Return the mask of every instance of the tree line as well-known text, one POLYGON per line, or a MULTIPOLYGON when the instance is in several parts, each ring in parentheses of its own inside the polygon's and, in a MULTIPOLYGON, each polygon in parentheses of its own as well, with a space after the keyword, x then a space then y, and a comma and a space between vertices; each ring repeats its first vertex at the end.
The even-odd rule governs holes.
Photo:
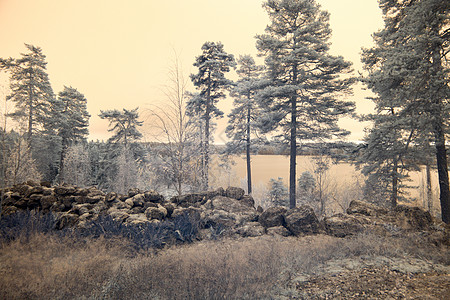
MULTIPOLYGON (((357 165, 367 177, 366 187, 368 196, 381 195, 394 207, 401 199, 403 184, 408 172, 424 165, 429 169, 436 164, 439 179, 441 214, 444 222, 449 223, 449 186, 446 142, 449 132, 449 70, 448 65, 449 43, 449 2, 436 0, 379 0, 384 18, 384 28, 373 34, 375 45, 361 52, 365 72, 356 78, 349 62, 342 57, 330 54, 330 36, 329 13, 325 11, 313 0, 269 0, 262 3, 270 21, 264 33, 255 36, 258 55, 264 59, 264 65, 258 66, 251 55, 241 55, 238 59, 226 52, 221 42, 205 42, 193 64, 198 70, 189 76, 196 90, 192 93, 186 90, 187 81, 177 60, 169 73, 170 84, 166 88, 167 104, 161 107, 155 106, 147 111, 147 119, 159 144, 153 148, 138 141, 143 137, 138 128, 142 124, 137 110, 102 111, 99 116, 110 121, 110 129, 115 135, 106 143, 86 143, 89 114, 86 110, 86 98, 75 89, 67 87, 54 98, 45 68, 45 57, 39 47, 26 45, 30 52, 17 59, 1 59, 0 66, 11 74, 11 93, 7 99, 14 101, 16 109, 11 117, 27 121, 22 137, 27 143, 31 156, 46 179, 62 182, 67 179, 67 157, 69 146, 82 144, 92 148, 92 157, 99 156, 98 160, 89 163, 104 167, 95 180, 96 185, 117 182, 119 178, 99 179, 117 173, 121 166, 117 158, 122 156, 122 167, 132 162, 137 174, 149 173, 149 166, 180 194, 187 189, 206 190, 210 188, 211 148, 216 119, 224 115, 217 105, 229 94, 234 100, 226 131, 229 140, 221 158, 226 161, 229 154, 245 153, 247 164, 247 191, 252 194, 251 169, 251 155, 269 141, 288 146, 290 159, 289 204, 291 208, 297 206, 298 182, 306 192, 310 188, 304 184, 315 185, 308 174, 296 175, 297 154, 303 143, 311 141, 321 142, 341 139, 350 133, 338 125, 339 118, 346 116, 355 116, 355 103, 344 99, 352 93, 352 85, 359 80, 374 92, 375 113, 359 117, 372 122, 363 143, 349 150, 346 159, 357 165), (240 78, 235 82, 225 77, 233 68, 240 78)), ((122 176, 122 186, 126 187, 133 176, 122 176)), ((8 138, 4 127, 4 138, 8 138)))

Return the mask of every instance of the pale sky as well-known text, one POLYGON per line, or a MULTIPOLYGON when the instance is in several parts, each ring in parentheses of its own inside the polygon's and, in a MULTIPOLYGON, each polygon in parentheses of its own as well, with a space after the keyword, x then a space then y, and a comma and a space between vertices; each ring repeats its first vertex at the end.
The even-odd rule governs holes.
MULTIPOLYGON (((167 81, 167 74, 173 58, 173 49, 177 51, 187 76, 197 71, 192 65, 196 56, 200 54, 202 44, 206 41, 221 41, 226 51, 235 55, 250 54, 256 56, 255 35, 263 33, 269 21, 261 0, 118 0, 0 0, 0 58, 17 57, 26 50, 24 43, 40 46, 47 57, 47 69, 55 94, 62 90, 64 85, 76 88, 87 97, 90 115, 90 139, 107 139, 111 134, 107 132, 107 122, 97 116, 101 110, 139 107, 144 110, 154 103, 165 101, 160 89, 167 81)), ((353 62, 355 71, 361 70, 360 56, 361 48, 372 46, 371 34, 382 27, 382 16, 376 0, 318 0, 322 7, 331 13, 330 23, 333 31, 331 52, 353 62)), ((351 100, 356 101, 359 113, 371 112, 371 102, 364 99, 370 92, 361 90, 361 86, 355 86, 354 95, 351 100)), ((363 125, 351 120, 344 120, 340 125, 353 132, 348 140, 360 140, 363 135, 363 125)), ((224 118, 219 123, 215 142, 222 142, 226 123, 224 118)), ((227 113, 231 110, 232 98, 222 100, 220 107, 227 113)), ((236 74, 230 74, 229 78, 236 79, 236 74)))

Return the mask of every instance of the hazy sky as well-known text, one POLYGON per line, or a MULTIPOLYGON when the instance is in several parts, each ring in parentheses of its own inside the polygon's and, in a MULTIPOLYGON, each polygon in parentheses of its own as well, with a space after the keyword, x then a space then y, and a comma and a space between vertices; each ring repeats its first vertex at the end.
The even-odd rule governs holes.
MULTIPOLYGON (((101 110, 139 107, 144 110, 152 103, 164 101, 160 88, 167 83, 167 73, 172 61, 174 48, 178 53, 186 75, 197 72, 192 64, 201 51, 201 45, 206 41, 222 41, 227 52, 235 55, 248 54, 256 55, 254 35, 262 33, 269 22, 261 0, 110 0, 0 0, 0 57, 19 57, 21 52, 26 52, 24 43, 40 46, 47 57, 47 69, 55 93, 61 91, 64 85, 75 87, 87 97, 90 115, 90 139, 106 139, 111 135, 107 131, 107 122, 97 116, 101 110)), ((381 13, 376 0, 317 0, 331 15, 330 21, 333 32, 331 53, 343 56, 354 63, 355 70, 361 70, 359 54, 363 46, 371 46, 371 34, 382 26, 381 13)), ((363 98, 369 94, 355 86, 355 94, 351 99, 356 101, 359 113, 369 112, 371 108, 370 101, 363 98)), ((355 140, 363 137, 363 126, 355 121, 344 120, 341 125, 353 132, 349 139, 355 140)), ((219 122, 216 141, 220 143, 226 119, 219 122)), ((225 99, 220 106, 228 113, 233 99, 225 99)))

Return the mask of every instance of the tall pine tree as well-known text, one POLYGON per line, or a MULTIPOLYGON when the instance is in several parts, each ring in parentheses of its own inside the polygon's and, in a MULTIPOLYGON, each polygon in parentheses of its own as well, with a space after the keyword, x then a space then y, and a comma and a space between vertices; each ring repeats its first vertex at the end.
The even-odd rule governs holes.
POLYGON ((227 153, 239 153, 245 149, 246 156, 247 176, 247 188, 248 194, 252 194, 251 159, 252 145, 254 149, 255 143, 252 139, 255 135, 257 127, 254 126, 259 114, 260 109, 257 105, 255 98, 257 91, 261 89, 264 83, 260 78, 264 70, 264 66, 258 66, 250 55, 239 56, 238 63, 238 67, 237 71, 239 78, 230 94, 234 97, 234 107, 229 115, 228 125, 226 129, 227 136, 231 139, 226 148, 227 153))
POLYGON ((59 180, 63 181, 65 177, 64 168, 64 159, 69 147, 74 143, 78 142, 85 141, 88 135, 89 118, 90 116, 87 110, 87 101, 83 94, 78 91, 74 88, 65 86, 63 90, 58 95, 58 107, 57 112, 58 118, 54 120, 57 121, 56 127, 58 136, 61 138, 61 153, 59 169, 59 180))
POLYGON ((15 112, 11 115, 16 118, 25 119, 27 124, 27 140, 30 147, 33 148, 32 141, 33 134, 44 127, 51 117, 51 113, 50 109, 54 106, 54 96, 53 92, 46 69, 46 57, 43 53, 41 48, 33 45, 25 44, 29 52, 21 54, 21 58, 15 59, 11 58, 7 59, 0 59, 0 67, 9 71, 10 75, 10 85, 11 93, 7 98, 15 103, 15 112))
POLYGON ((450 198, 447 155, 445 146, 450 116, 450 90, 449 86, 450 80, 448 62, 449 56, 450 40, 450 5, 449 1, 431 0, 380 0, 380 6, 384 14, 385 28, 373 35, 376 44, 373 48, 364 50, 363 61, 370 71, 369 75, 365 80, 369 87, 378 95, 381 100, 394 107, 398 118, 397 122, 408 123, 410 132, 417 135, 416 144, 433 139, 436 151, 436 157, 439 180, 442 221, 450 223, 450 198))
POLYGON ((219 100, 225 97, 225 90, 233 83, 225 77, 225 73, 229 72, 231 67, 235 67, 236 63, 233 55, 225 52, 223 43, 205 42, 202 47, 202 54, 197 57, 195 61, 194 66, 198 68, 198 74, 191 74, 191 79, 194 85, 198 89, 199 94, 188 102, 187 108, 191 115, 200 117, 204 122, 204 134, 202 154, 202 163, 203 169, 202 173, 203 189, 208 190, 208 175, 210 155, 209 148, 211 120, 216 117, 221 117, 224 113, 218 109, 217 104, 219 100))
POLYGON ((289 190, 290 208, 296 207, 296 166, 297 142, 302 139, 331 138, 346 135, 347 131, 341 129, 337 124, 339 117, 351 113, 354 109, 354 103, 340 99, 339 94, 349 93, 353 78, 341 79, 340 74, 349 73, 351 64, 339 56, 333 56, 329 54, 329 40, 331 33, 329 26, 329 14, 321 10, 319 5, 313 0, 269 0, 262 5, 268 13, 271 22, 266 29, 266 34, 257 36, 257 47, 261 55, 265 56, 265 62, 268 70, 267 75, 271 82, 259 95, 263 107, 267 108, 267 113, 261 122, 266 131, 281 130, 280 136, 290 145, 290 171, 289 190))

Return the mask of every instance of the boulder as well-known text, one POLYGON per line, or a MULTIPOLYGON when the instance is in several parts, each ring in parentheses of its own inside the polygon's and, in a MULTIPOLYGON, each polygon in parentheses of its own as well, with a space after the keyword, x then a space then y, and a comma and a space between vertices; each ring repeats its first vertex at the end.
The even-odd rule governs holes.
POLYGON ((265 228, 258 222, 249 222, 241 226, 236 229, 236 233, 242 236, 243 237, 255 237, 264 235, 265 231, 265 228))
POLYGON ((240 201, 236 200, 237 199, 221 196, 217 196, 211 200, 212 205, 212 209, 224 210, 225 211, 235 213, 242 213, 253 212, 253 210, 256 214, 256 209, 249 207, 240 201))
POLYGON ((136 195, 131 198, 131 199, 133 202, 133 206, 136 207, 144 207, 145 199, 144 194, 136 194, 136 195))
POLYGON ((51 182, 47 181, 41 181, 40 184, 42 187, 51 188, 51 182))
POLYGON ((280 236, 287 237, 292 235, 292 234, 288 229, 283 226, 275 226, 277 227, 273 227, 267 228, 267 234, 273 236, 280 236))
POLYGON ((244 195, 240 200, 240 202, 250 207, 254 208, 255 201, 254 200, 252 196, 250 195, 244 195))
POLYGON ((148 220, 156 219, 159 220, 163 220, 167 215, 167 211, 163 206, 159 205, 157 206, 159 207, 149 207, 149 208, 145 210, 145 214, 148 220))
POLYGON ((284 214, 287 212, 287 208, 282 206, 274 206, 276 207, 271 207, 266 210, 260 215, 258 220, 260 224, 267 228, 286 225, 285 224, 284 214))
POLYGON ((108 211, 108 213, 113 219, 114 220, 118 222, 123 222, 128 218, 130 217, 129 211, 126 209, 121 209, 119 210, 114 208, 110 208, 108 211))
POLYGON ((233 220, 238 225, 247 222, 252 222, 258 220, 258 214, 255 209, 246 205, 240 201, 235 199, 222 196, 217 196, 211 200, 211 210, 215 212, 216 211, 223 211, 227 213, 228 219, 233 220))
POLYGON ((68 195, 72 195, 76 192, 76 188, 74 186, 66 185, 61 185, 63 186, 58 186, 54 188, 54 189, 55 194, 62 196, 68 195))
POLYGON ((188 215, 191 222, 200 222, 202 210, 198 208, 188 207, 190 208, 182 208, 179 207, 173 210, 171 217, 173 218, 171 219, 176 218, 186 214, 187 215, 188 215))
POLYGON ((177 196, 171 198, 171 202, 173 203, 177 206, 185 207, 193 206, 197 203, 204 204, 207 200, 207 194, 205 193, 192 193, 194 194, 189 194, 177 196))
POLYGON ((176 207, 171 203, 167 202, 163 203, 162 206, 166 209, 167 213, 167 217, 171 217, 173 212, 174 211, 176 207))
POLYGON ((237 214, 231 213, 223 210, 217 209, 213 209, 215 210, 209 210, 204 214, 202 216, 202 220, 206 228, 213 227, 223 227, 230 228, 234 227, 238 224, 241 223, 239 218, 237 214))
POLYGON ((244 196, 245 192, 242 188, 234 187, 228 187, 225 192, 225 196, 231 198, 238 200, 239 200, 244 196))
POLYGON ((136 195, 141 193, 141 191, 137 188, 132 188, 128 190, 128 197, 130 198, 135 196, 136 195))
POLYGON ((338 237, 344 237, 358 233, 363 231, 365 227, 364 225, 365 223, 362 218, 351 215, 341 214, 334 215, 330 217, 326 217, 324 220, 324 224, 325 228, 327 234, 338 237))
POLYGON ((417 207, 412 207, 404 205, 399 205, 394 208, 393 215, 394 213, 395 222, 402 228, 408 230, 414 230, 419 231, 428 230, 432 226, 433 222, 432 218, 429 212, 417 207))
POLYGON ((350 204, 348 209, 347 210, 347 214, 359 214, 369 216, 378 216, 385 215, 389 212, 388 210, 370 203, 365 202, 357 200, 353 200, 350 204))
POLYGON ((217 196, 223 196, 225 193, 223 189, 224 188, 219 188, 218 190, 212 191, 196 193, 183 195, 172 197, 170 201, 176 205, 178 206, 185 207, 195 206, 198 207, 204 204, 209 200, 212 199, 217 196))
POLYGON ((118 197, 117 193, 113 192, 109 192, 111 193, 107 193, 105 197, 105 201, 108 202, 112 202, 118 199, 118 197))
POLYGON ((70 211, 73 213, 80 215, 80 216, 84 214, 89 213, 93 206, 92 204, 75 204, 70 211))
POLYGON ((151 190, 150 191, 146 191, 144 194, 144 201, 146 201, 156 203, 160 203, 164 202, 164 197, 155 191, 151 190))
POLYGON ((133 225, 137 225, 148 224, 149 222, 145 214, 144 213, 140 213, 138 214, 132 214, 126 219, 126 223, 133 224, 133 225))
POLYGON ((96 203, 104 200, 106 198, 102 195, 96 195, 88 194, 85 198, 85 203, 95 204, 96 203))
POLYGON ((284 217, 286 223, 286 227, 295 235, 308 234, 314 234, 319 233, 320 224, 312 208, 306 205, 302 205, 302 206, 291 209, 287 211, 284 217))
POLYGON ((134 204, 133 200, 130 198, 129 198, 124 201, 126 205, 130 208, 132 208, 134 204))
POLYGON ((57 217, 56 226, 55 224, 56 229, 60 229, 60 230, 65 228, 74 226, 78 221, 78 217, 80 217, 76 214, 66 212, 58 215, 57 217))

